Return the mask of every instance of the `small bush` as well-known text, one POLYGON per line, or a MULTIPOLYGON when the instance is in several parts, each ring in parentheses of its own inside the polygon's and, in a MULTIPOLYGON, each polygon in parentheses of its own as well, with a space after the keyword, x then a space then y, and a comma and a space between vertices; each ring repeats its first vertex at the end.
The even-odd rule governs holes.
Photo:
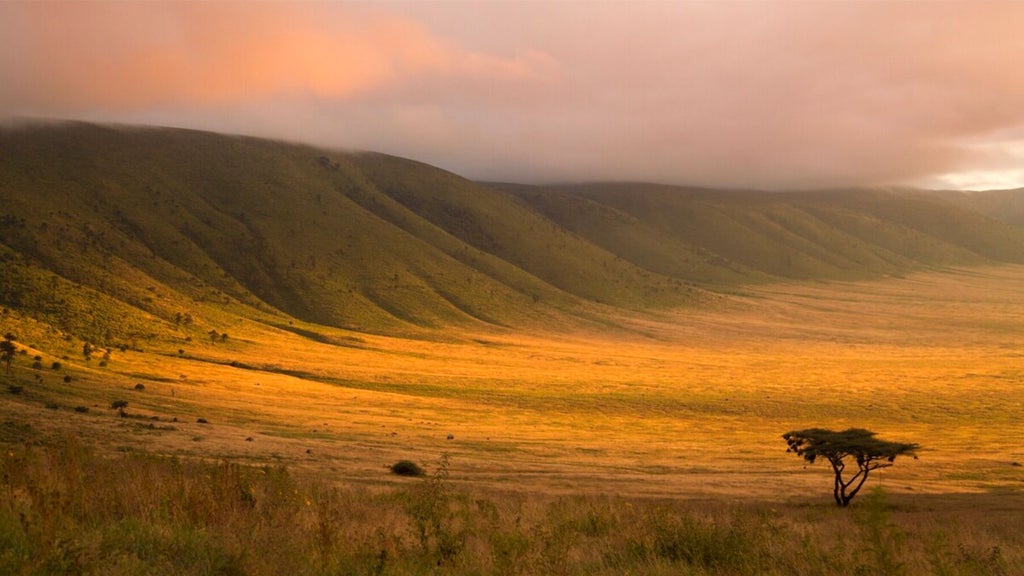
POLYGON ((43 366, 42 362, 38 361, 34 361, 31 367, 34 369, 38 370, 43 368, 43 366))
POLYGON ((59 370, 62 368, 62 364, 60 362, 54 361, 51 365, 51 369, 54 370, 59 370))
POLYGON ((71 376, 69 375, 65 375, 63 379, 63 380, 65 383, 69 383, 73 380, 71 376))
POLYGON ((425 475, 423 469, 417 464, 409 460, 400 460, 392 465, 390 469, 393 474, 404 476, 411 476, 416 477, 425 475))
POLYGON ((197 418, 197 423, 202 424, 208 424, 208 421, 204 418, 197 418))
POLYGON ((145 390, 145 385, 141 383, 137 383, 134 387, 134 390, 141 391, 145 390))
POLYGON ((22 393, 24 389, 22 386, 14 385, 9 385, 8 387, 8 391, 12 394, 18 394, 22 393))
POLYGON ((89 408, 85 406, 79 405, 74 408, 74 411, 78 413, 85 413, 89 412, 89 408))
POLYGON ((114 400, 110 405, 110 409, 125 409, 128 405, 128 401, 124 400, 114 400))

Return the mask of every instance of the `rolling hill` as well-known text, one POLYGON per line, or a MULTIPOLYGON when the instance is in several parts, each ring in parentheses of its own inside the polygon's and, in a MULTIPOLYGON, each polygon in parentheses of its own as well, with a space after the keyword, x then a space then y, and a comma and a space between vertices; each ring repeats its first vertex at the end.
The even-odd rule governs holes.
POLYGON ((539 188, 511 186, 505 188, 553 220, 591 242, 655 272, 708 286, 720 286, 766 279, 852 279, 897 275, 920 268, 1022 261, 1021 229, 976 212, 957 208, 925 192, 859 189, 784 193, 708 190, 648 185, 606 184, 539 188))
POLYGON ((1024 261, 1024 230, 949 201, 913 192, 870 190, 787 193, 721 191, 629 184, 542 186, 476 183, 422 163, 380 154, 318 150, 308 146, 177 129, 101 126, 78 123, 38 123, 0 129, 0 304, 79 337, 107 343, 142 338, 164 331, 211 329, 241 316, 279 327, 296 320, 368 332, 403 333, 455 326, 559 326, 569 318, 598 320, 617 308, 633 311, 692 305, 709 292, 780 279, 872 278, 926 268, 1024 261))

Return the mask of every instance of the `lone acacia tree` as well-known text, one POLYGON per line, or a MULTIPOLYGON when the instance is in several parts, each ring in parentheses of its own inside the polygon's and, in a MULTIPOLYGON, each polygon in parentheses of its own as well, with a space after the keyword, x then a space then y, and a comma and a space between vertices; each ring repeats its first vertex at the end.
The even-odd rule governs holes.
POLYGON ((867 480, 869 473, 873 470, 891 466, 897 456, 908 455, 916 457, 915 452, 920 448, 918 444, 884 441, 875 437, 877 433, 863 429, 853 428, 838 432, 826 429, 812 428, 803 430, 788 432, 782 436, 789 446, 787 452, 794 452, 812 465, 819 457, 827 459, 834 470, 834 498, 838 506, 843 507, 847 506, 867 480), (849 461, 857 464, 857 471, 848 479, 844 479, 844 472, 849 461))

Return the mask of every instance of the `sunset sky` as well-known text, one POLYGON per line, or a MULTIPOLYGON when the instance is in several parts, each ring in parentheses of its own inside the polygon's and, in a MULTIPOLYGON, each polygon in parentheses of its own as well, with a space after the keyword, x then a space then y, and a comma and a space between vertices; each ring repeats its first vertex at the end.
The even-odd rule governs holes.
POLYGON ((979 189, 1024 187, 1024 2, 454 2, 315 3, 0 2, 0 114, 6 118, 43 117, 177 126, 272 137, 342 148, 375 150, 418 159, 472 178, 529 182, 623 180, 766 189, 894 184, 941 188, 979 189))

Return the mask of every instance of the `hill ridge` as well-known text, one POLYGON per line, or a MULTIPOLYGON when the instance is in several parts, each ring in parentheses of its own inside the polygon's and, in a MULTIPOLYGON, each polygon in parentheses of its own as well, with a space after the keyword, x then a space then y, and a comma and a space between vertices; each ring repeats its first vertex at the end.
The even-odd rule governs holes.
POLYGON ((407 333, 461 325, 490 329, 603 322, 617 310, 640 311, 691 305, 715 291, 780 279, 850 279, 902 274, 922 268, 1024 261, 1024 229, 994 219, 960 199, 908 191, 748 192, 638 184, 543 186, 477 183, 420 162, 377 153, 324 150, 309 146, 191 130, 68 123, 22 124, 0 128, 0 304, 85 338, 110 341, 145 337, 161 331, 179 333, 250 318, 273 324, 300 321, 366 332, 407 333), (198 321, 187 329, 180 324, 185 314, 198 321))

